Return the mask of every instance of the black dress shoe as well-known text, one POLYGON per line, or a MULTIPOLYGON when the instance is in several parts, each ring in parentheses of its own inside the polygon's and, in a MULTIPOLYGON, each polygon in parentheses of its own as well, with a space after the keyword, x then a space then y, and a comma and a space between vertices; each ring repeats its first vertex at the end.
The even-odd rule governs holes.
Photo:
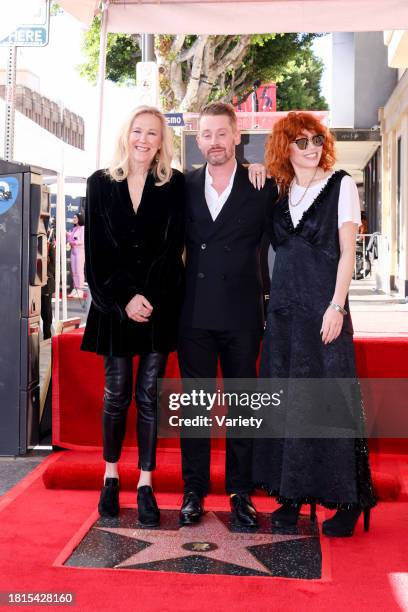
POLYGON ((184 494, 182 506, 179 515, 179 519, 180 525, 189 525, 198 523, 200 519, 203 514, 203 510, 202 499, 194 492, 190 492, 185 494, 184 494))
POLYGON ((236 525, 254 528, 258 526, 256 511, 248 494, 235 494, 230 499, 233 522, 236 525))
POLYGON ((160 520, 160 512, 151 486, 146 485, 138 488, 137 491, 138 520, 144 526, 153 527, 158 525, 160 520))
MULTIPOLYGON (((322 531, 326 536, 333 537, 350 537, 353 535, 356 524, 361 513, 361 509, 351 509, 347 510, 339 509, 333 517, 323 522, 322 527, 322 531)), ((370 509, 364 509, 364 531, 369 532, 370 509)))
POLYGON ((118 478, 106 478, 104 485, 101 491, 98 509, 100 516, 105 517, 114 517, 118 515, 120 510, 119 503, 119 482, 118 478))

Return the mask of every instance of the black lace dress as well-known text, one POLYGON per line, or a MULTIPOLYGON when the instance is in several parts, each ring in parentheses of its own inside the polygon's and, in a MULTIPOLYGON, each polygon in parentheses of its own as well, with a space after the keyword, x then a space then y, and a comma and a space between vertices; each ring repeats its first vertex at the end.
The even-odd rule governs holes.
MULTIPOLYGON (((280 436, 254 440, 253 480, 257 487, 264 488, 280 502, 304 503, 317 502, 329 508, 367 508, 376 505, 369 465, 367 444, 361 433, 364 429, 364 416, 356 373, 352 324, 350 314, 345 315, 341 335, 331 344, 323 344, 320 333, 323 315, 334 293, 340 251, 338 228, 338 203, 341 180, 347 174, 343 171, 336 171, 329 179, 319 194, 295 227, 292 222, 287 196, 271 207, 268 231, 276 253, 272 281, 266 329, 263 342, 260 370, 260 379, 285 379, 289 386, 297 380, 319 379, 318 383, 330 382, 329 393, 322 385, 320 393, 298 395, 287 393, 278 413, 280 436), (320 416, 320 409, 325 413, 322 422, 325 428, 312 428, 311 431, 331 431, 327 438, 314 433, 309 437, 304 435, 309 425, 308 420, 320 416), (332 382, 340 379, 349 379, 348 392, 339 391, 336 399, 331 394, 337 387, 332 382), (359 434, 347 435, 350 420, 359 434)), ((345 307, 349 313, 348 300, 345 307)))

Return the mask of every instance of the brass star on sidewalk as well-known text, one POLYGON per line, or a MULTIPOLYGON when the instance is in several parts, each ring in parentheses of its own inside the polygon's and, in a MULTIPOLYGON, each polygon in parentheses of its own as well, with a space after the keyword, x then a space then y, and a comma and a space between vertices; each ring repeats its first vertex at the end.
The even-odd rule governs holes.
POLYGON ((150 544, 145 548, 114 567, 123 568, 161 561, 171 560, 198 555, 225 563, 232 564, 264 573, 271 574, 270 570, 264 565, 250 552, 249 547, 257 546, 290 540, 298 540, 310 537, 306 535, 297 535, 242 533, 231 532, 213 512, 207 512, 198 525, 181 527, 176 530, 145 529, 97 527, 101 530, 128 537, 150 544))

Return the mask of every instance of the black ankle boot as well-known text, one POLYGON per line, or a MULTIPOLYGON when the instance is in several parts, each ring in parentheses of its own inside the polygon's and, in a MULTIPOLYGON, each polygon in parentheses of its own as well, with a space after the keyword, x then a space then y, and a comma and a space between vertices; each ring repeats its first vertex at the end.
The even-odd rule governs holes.
POLYGON ((119 482, 118 478, 106 478, 104 485, 101 491, 98 509, 100 516, 105 517, 114 517, 118 515, 120 510, 119 503, 119 482))
POLYGON ((273 525, 277 527, 286 527, 295 526, 297 523, 300 511, 302 504, 297 504, 285 503, 272 513, 271 517, 273 525))
MULTIPOLYGON (((323 522, 322 527, 322 531, 326 536, 333 537, 349 537, 353 535, 356 524, 361 513, 361 509, 351 509, 347 510, 343 509, 339 509, 333 517, 323 522)), ((364 509, 364 531, 369 532, 370 509, 364 509)))
POLYGON ((137 491, 138 520, 144 526, 154 527, 158 525, 160 520, 160 513, 152 488, 146 485, 138 488, 137 491))

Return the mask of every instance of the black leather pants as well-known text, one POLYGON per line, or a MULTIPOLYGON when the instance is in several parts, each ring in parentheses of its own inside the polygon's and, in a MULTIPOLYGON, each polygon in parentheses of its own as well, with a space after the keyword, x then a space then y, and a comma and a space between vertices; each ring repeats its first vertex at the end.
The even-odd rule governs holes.
MULTIPOLYGON (((114 463, 119 460, 126 430, 127 413, 132 399, 133 378, 132 373, 132 357, 116 357, 106 356, 104 359, 105 373, 104 406, 103 415, 103 456, 105 461, 114 463)), ((139 357, 139 362, 135 387, 135 398, 137 406, 137 439, 139 454, 138 467, 146 471, 153 471, 156 465, 157 427, 157 379, 164 376, 167 359, 167 354, 159 353, 142 353, 139 357)))

